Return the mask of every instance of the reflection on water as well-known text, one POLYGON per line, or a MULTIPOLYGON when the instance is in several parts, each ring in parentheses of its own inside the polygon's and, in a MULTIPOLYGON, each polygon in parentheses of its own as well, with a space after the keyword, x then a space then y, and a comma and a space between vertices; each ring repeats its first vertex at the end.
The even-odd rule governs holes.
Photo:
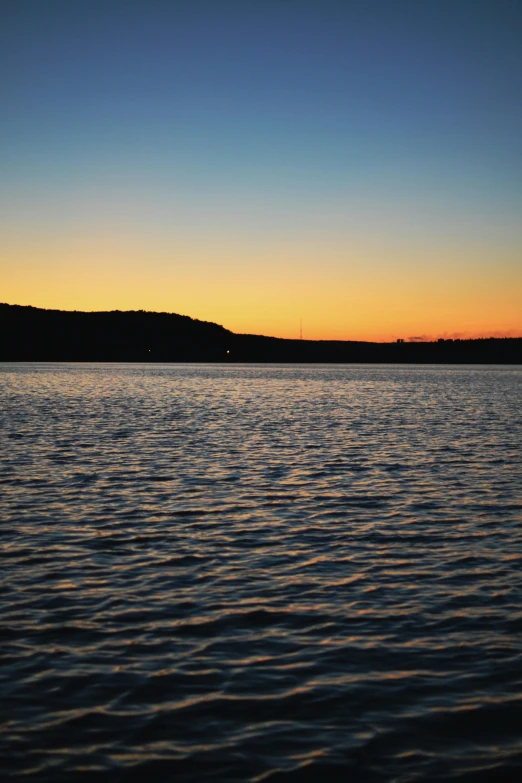
POLYGON ((92 365, 5 365, 0 367, 1 594, 0 770, 31 780, 193 780, 316 781, 323 775, 338 781, 519 781, 522 770, 522 573, 521 368, 351 366, 339 367, 92 365))

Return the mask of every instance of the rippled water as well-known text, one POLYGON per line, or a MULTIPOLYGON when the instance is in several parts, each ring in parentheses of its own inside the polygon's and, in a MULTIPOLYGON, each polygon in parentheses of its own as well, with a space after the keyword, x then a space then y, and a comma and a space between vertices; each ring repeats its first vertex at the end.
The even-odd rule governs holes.
POLYGON ((264 781, 518 781, 522 779, 522 367, 42 365, 0 365, 1 655, 0 769, 4 775, 39 781, 241 780, 264 781))

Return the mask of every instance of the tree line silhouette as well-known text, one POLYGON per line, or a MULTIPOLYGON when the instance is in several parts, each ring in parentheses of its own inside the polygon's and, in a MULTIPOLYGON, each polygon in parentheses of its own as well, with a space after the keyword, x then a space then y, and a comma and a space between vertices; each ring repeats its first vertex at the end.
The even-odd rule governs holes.
POLYGON ((50 310, 27 306, 0 304, 0 361, 103 361, 126 362, 223 362, 342 363, 437 363, 522 364, 522 338, 488 338, 459 340, 415 341, 398 341, 394 343, 289 339, 234 333, 217 324, 176 314, 141 311, 89 312, 50 310))

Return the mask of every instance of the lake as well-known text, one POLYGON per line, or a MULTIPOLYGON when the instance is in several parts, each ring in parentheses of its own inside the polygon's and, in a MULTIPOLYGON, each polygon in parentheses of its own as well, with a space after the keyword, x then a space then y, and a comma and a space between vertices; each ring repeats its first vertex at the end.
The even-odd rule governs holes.
POLYGON ((0 665, 0 773, 29 781, 247 781, 281 783, 322 780, 407 783, 415 781, 520 781, 522 771, 522 366, 503 366, 2 364, 0 368, 1 656, 0 665))

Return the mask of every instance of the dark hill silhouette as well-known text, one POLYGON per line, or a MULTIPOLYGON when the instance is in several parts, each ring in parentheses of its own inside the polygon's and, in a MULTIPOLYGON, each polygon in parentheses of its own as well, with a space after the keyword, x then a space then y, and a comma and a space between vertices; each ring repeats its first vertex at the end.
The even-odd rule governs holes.
POLYGON ((19 361, 220 362, 226 361, 247 362, 283 362, 340 363, 361 362, 522 364, 522 338, 495 338, 425 342, 375 343, 370 342, 293 340, 256 335, 236 334, 219 325, 176 314, 139 311, 90 312, 49 310, 26 306, 0 304, 0 361, 19 361))

